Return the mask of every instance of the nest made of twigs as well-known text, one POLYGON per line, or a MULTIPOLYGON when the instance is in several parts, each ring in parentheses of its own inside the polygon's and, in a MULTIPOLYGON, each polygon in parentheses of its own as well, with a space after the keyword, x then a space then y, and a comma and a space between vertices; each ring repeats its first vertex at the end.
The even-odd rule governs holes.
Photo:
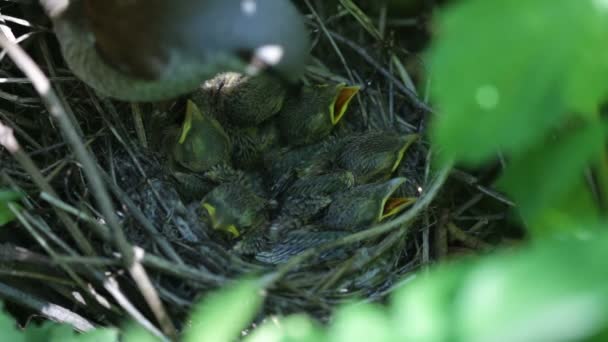
MULTIPOLYGON (((197 297, 247 275, 261 275, 268 290, 263 313, 274 314, 304 311, 322 319, 338 304, 357 298, 380 299, 422 262, 424 256, 420 233, 436 215, 429 205, 445 178, 446 172, 432 172, 427 144, 422 139, 410 147, 395 175, 408 178, 408 186, 420 194, 417 203, 395 219, 308 250, 279 266, 264 265, 230 252, 222 242, 211 239, 192 245, 178 238, 179 225, 197 224, 183 199, 179 198, 158 157, 139 144, 135 133, 139 118, 154 110, 154 106, 122 103, 100 98, 72 76, 63 63, 53 36, 37 26, 15 28, 35 33, 28 50, 50 78, 66 110, 62 115, 70 119, 94 163, 92 170, 74 147, 75 141, 66 136, 65 125, 53 119, 46 110, 49 100, 41 101, 27 80, 16 78, 4 88, 3 108, 0 112, 0 120, 14 129, 23 150, 13 156, 0 151, 2 185, 25 193, 23 210, 14 223, 4 231, 3 262, 28 271, 27 276, 5 281, 13 287, 25 289, 34 298, 44 298, 44 302, 61 304, 92 323, 109 324, 119 322, 124 310, 132 315, 138 310, 148 314, 140 280, 123 276, 122 258, 130 243, 143 247, 146 253, 141 261, 167 310, 174 318, 183 316, 197 297), (336 264, 307 263, 322 251, 344 247, 348 254, 336 264), (103 200, 92 183, 94 177, 112 196, 103 200), (77 290, 90 305, 84 305, 72 295, 77 290), (118 293, 124 293, 127 303, 120 301, 118 293), (110 207, 115 219, 105 216, 110 207)), ((373 130, 392 130, 401 133, 423 133, 429 111, 414 89, 404 84, 400 60, 412 60, 410 54, 390 46, 399 46, 396 38, 380 40, 367 33, 355 19, 330 6, 324 6, 324 20, 309 3, 305 2, 314 43, 314 63, 308 68, 306 83, 342 82, 361 85, 363 89, 351 104, 345 123, 335 134, 373 130)), ((3 77, 11 78, 18 70, 6 57, 3 61, 3 77)), ((183 100, 164 105, 166 110, 177 110, 183 100)))

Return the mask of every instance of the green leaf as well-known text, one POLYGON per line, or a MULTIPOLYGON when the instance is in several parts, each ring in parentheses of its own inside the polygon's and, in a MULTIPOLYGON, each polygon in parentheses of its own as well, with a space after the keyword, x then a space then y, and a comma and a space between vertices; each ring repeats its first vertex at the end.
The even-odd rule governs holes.
POLYGON ((45 322, 40 328, 30 327, 24 332, 29 337, 28 341, 73 342, 118 342, 118 330, 110 328, 100 328, 82 333, 77 333, 72 327, 68 325, 49 322, 45 322), (45 333, 45 336, 40 336, 40 333, 45 333))
POLYGON ((3 310, 3 306, 0 304, 0 340, 4 341, 19 342, 25 342, 26 340, 23 334, 18 330, 15 322, 11 316, 3 310))
POLYGON ((590 124, 578 130, 573 129, 567 134, 560 134, 559 138, 550 139, 519 158, 511 160, 499 185, 509 193, 518 205, 522 217, 532 226, 539 224, 547 228, 549 223, 555 227, 564 226, 564 222, 559 222, 560 215, 565 221, 569 215, 575 220, 585 218, 590 220, 597 216, 596 205, 586 192, 582 182, 584 178, 584 168, 589 166, 592 160, 601 155, 604 144, 603 130, 600 125, 590 124), (574 213, 573 217, 569 212, 574 213))
POLYGON ((365 304, 354 304, 341 308, 335 315, 333 323, 328 333, 329 340, 333 342, 364 341, 391 341, 390 323, 387 315, 380 307, 370 304, 365 304))
POLYGON ((251 342, 321 342, 326 340, 324 333, 318 325, 312 319, 305 315, 301 314, 297 314, 291 316, 268 320, 261 326, 253 331, 252 334, 246 337, 244 341, 251 342))
POLYGON ((449 341, 453 335, 454 328, 452 311, 450 310, 453 300, 461 286, 464 276, 468 269, 468 264, 462 262, 455 264, 449 263, 434 269, 428 273, 417 274, 413 281, 407 283, 393 294, 391 308, 394 334, 399 340, 408 341, 449 341))
POLYGON ((133 323, 129 323, 123 330, 121 341, 126 342, 157 342, 162 341, 141 326, 141 325, 133 323))
MULTIPOLYGON (((118 342, 119 331, 117 329, 107 328, 100 328, 78 335, 75 341, 82 342, 118 342)), ((144 342, 140 340, 139 342, 144 342)))
POLYGON ((607 9, 597 10, 602 1, 584 0, 524 0, 467 0, 447 8, 439 17, 437 38, 430 49, 429 60, 432 72, 432 96, 439 110, 431 131, 432 137, 446 158, 478 163, 489 159, 499 150, 515 156, 543 138, 549 129, 560 123, 569 111, 581 111, 588 115, 595 113, 598 104, 607 92, 608 54, 604 41, 608 31, 607 9))
MULTIPOLYGON (((605 271, 605 261, 608 256, 608 240, 605 234, 586 241, 581 240, 549 241, 520 252, 500 255, 482 260, 468 276, 453 309, 454 324, 460 327, 460 336, 462 341, 567 341, 582 340, 604 330, 608 321, 608 275, 605 271)), ((591 230, 600 231, 599 227, 591 230)), ((600 227, 605 231, 606 227, 600 227)))
POLYGON ((606 99, 608 85, 605 78, 608 68, 608 50, 604 48, 606 43, 606 36, 608 32, 608 4, 602 0, 585 0, 592 3, 592 10, 584 13, 587 20, 574 31, 579 40, 576 59, 571 61, 568 65, 569 71, 569 76, 564 83, 567 103, 570 105, 569 109, 590 114, 596 112, 600 103, 606 99))
POLYGON ((23 196, 17 192, 5 190, 0 190, 0 227, 10 222, 15 219, 15 217, 8 207, 8 203, 19 199, 23 196))
POLYGON ((32 323, 27 325, 25 330, 23 332, 25 341, 30 342, 49 341, 52 335, 52 331, 58 326, 57 323, 51 322, 46 320, 43 324, 37 325, 32 323))
POLYGON ((582 179, 571 185, 569 191, 562 196, 553 200, 534 217, 529 217, 526 223, 529 231, 531 232, 534 238, 546 238, 550 237, 561 238, 575 238, 584 236, 588 236, 592 229, 598 228, 597 223, 600 222, 600 209, 587 184, 582 179))
POLYGON ((253 319, 262 304, 262 297, 260 293, 260 289, 257 282, 253 280, 240 281, 235 285, 216 293, 210 295, 197 305, 192 313, 191 320, 191 326, 187 330, 184 337, 184 341, 189 342, 214 341, 231 341, 239 337, 241 332, 253 319))
MULTIPOLYGON (((608 257, 608 234, 593 234, 585 240, 544 240, 536 244, 484 257, 451 264, 445 264, 409 282, 396 292, 392 299, 392 310, 397 340, 428 341, 465 341, 469 342, 494 341, 579 341, 605 331, 608 326, 608 274, 605 270, 605 261, 608 257)), ((587 229, 594 232, 606 231, 607 226, 587 229)))

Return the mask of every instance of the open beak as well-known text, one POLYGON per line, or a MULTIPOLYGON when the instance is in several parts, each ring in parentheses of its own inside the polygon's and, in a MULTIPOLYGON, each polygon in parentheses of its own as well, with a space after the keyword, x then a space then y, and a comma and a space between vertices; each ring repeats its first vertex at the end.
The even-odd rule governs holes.
POLYGON ((223 228, 224 224, 221 218, 218 218, 216 214, 216 208, 207 202, 203 202, 201 206, 206 210, 209 216, 211 223, 213 229, 228 233, 232 238, 236 238, 240 236, 240 232, 235 225, 231 224, 223 228))
POLYGON ((419 139, 419 134, 410 134, 405 137, 405 142, 401 148, 398 152, 398 155, 394 165, 393 166, 391 170, 391 173, 395 171, 401 163, 404 155, 406 151, 415 141, 419 139))
POLYGON ((381 221, 389 217, 393 216, 402 211, 407 207, 414 203, 416 200, 416 198, 402 197, 391 197, 386 200, 383 207, 383 212, 381 216, 381 221))
POLYGON ((182 128, 181 134, 179 139, 179 143, 182 144, 184 143, 189 133, 192 128, 193 121, 195 118, 202 118, 202 115, 197 105, 193 101, 189 100, 187 102, 186 114, 182 128))
POLYGON ((334 99, 330 105, 330 113, 332 124, 335 125, 340 121, 347 109, 349 104, 356 94, 359 92, 360 88, 359 86, 347 86, 344 84, 339 84, 337 87, 337 93, 334 99))
POLYGON ((393 216, 402 211, 416 201, 416 198, 393 197, 392 196, 397 189, 407 180, 403 177, 399 177, 389 180, 387 183, 386 191, 382 201, 381 211, 379 214, 379 222, 389 217, 393 216))

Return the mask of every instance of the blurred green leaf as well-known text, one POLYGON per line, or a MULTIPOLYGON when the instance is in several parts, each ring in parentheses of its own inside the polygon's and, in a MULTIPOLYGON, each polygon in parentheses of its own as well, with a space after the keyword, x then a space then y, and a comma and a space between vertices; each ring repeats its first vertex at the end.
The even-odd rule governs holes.
POLYGON ((370 304, 352 304, 339 309, 335 315, 331 326, 328 333, 329 340, 335 342, 364 341, 391 341, 392 337, 390 322, 386 313, 380 307, 370 304))
POLYGON ((462 341, 567 341, 580 340, 593 335, 604 329, 608 320, 608 275, 605 271, 605 261, 608 256, 608 240, 605 234, 588 241, 578 240, 550 241, 517 253, 509 253, 482 260, 469 275, 456 303, 454 313, 455 325, 461 327, 462 341))
POLYGON ((430 64, 432 72, 432 94, 439 111, 430 133, 446 157, 473 163, 484 161, 501 151, 516 155, 544 137, 548 129, 556 126, 569 111, 581 111, 585 114, 594 114, 601 99, 607 93, 608 55, 604 40, 608 32, 607 11, 602 1, 538 0, 519 1, 515 0, 470 0, 458 2, 445 10, 439 17, 437 38, 430 49, 430 64))
POLYGON ((536 238, 572 238, 584 236, 588 236, 592 229, 598 228, 597 223, 601 221, 600 211, 587 183, 582 178, 570 185, 570 189, 562 196, 553 200, 534 217, 530 217, 526 222, 529 232, 536 238))
POLYGON ((161 341, 161 340, 142 327, 143 326, 133 323, 126 325, 124 329, 121 337, 121 341, 126 342, 157 342, 161 341))
POLYGON ((302 314, 299 314, 275 319, 270 319, 261 326, 253 331, 251 335, 247 336, 244 341, 252 342, 321 342, 326 340, 323 330, 319 327, 317 323, 307 316, 302 314))
POLYGON ((33 324, 28 326, 22 331, 25 341, 32 342, 87 342, 114 342, 118 341, 118 330, 110 328, 99 328, 83 333, 77 333, 71 326, 47 321, 38 326, 33 324))
POLYGON ((393 325, 393 333, 399 340, 408 341, 449 341, 454 334, 453 315, 449 308, 461 286, 463 277, 468 268, 468 263, 459 263, 447 263, 429 272, 419 273, 413 281, 409 281, 403 287, 394 293, 391 302, 391 309, 393 325))
POLYGON ((544 220, 556 227, 564 226, 565 221, 560 222, 560 215, 564 221, 569 216, 582 225, 586 222, 579 222, 584 218, 590 220, 597 216, 594 201, 586 192, 582 182, 584 178, 584 169, 602 153, 604 144, 603 128, 599 125, 590 124, 580 129, 570 129, 568 133, 564 133, 547 141, 519 158, 511 160, 499 185, 508 192, 518 205, 522 215, 532 226, 537 225, 544 220))
POLYGON ((48 341, 51 338, 53 330, 60 326, 56 323, 48 321, 39 325, 33 324, 29 324, 23 332, 24 337, 25 341, 30 342, 48 341))
POLYGON ((18 342, 22 342, 27 341, 22 333, 18 329, 16 324, 12 317, 3 310, 3 305, 0 304, 0 340, 5 341, 18 342))
POLYGON ((39 341, 60 342, 74 342, 78 341, 78 337, 70 326, 66 325, 55 323, 48 328, 46 338, 39 341))
POLYGON ((8 205, 9 202, 18 200, 23 196, 17 192, 5 190, 0 190, 0 227, 10 222, 15 219, 14 214, 9 210, 8 205))
POLYGON ((260 293, 260 289, 257 282, 253 280, 240 281, 235 285, 218 292, 211 294, 195 307, 191 316, 191 325, 187 330, 184 337, 184 341, 189 342, 199 342, 209 341, 213 342, 232 341, 239 337, 241 332, 253 319, 262 304, 262 297, 260 293))
POLYGON ((107 328, 100 328, 78 335, 75 341, 82 342, 114 342, 114 341, 118 342, 119 332, 117 329, 107 328))
MULTIPOLYGON (((393 317, 401 340, 432 341, 579 341, 604 331, 608 323, 608 274, 605 270, 605 261, 608 257, 608 235, 598 235, 586 240, 544 240, 535 245, 437 268, 428 274, 412 281, 397 291, 393 298, 393 317)), ((589 231, 605 231, 607 227, 598 227, 589 231)))

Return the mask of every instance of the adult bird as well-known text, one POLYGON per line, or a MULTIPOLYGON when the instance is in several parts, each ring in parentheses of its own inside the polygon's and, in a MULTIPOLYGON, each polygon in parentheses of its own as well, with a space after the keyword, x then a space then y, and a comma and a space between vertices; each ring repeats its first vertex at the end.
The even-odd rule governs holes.
POLYGON ((254 74, 268 68, 285 78, 292 80, 297 79, 302 73, 308 57, 309 40, 301 15, 289 0, 43 0, 39 1, 51 19, 65 59, 73 73, 101 94, 121 100, 136 101, 156 101, 170 99, 193 90, 203 82, 220 72, 233 71, 254 74))

